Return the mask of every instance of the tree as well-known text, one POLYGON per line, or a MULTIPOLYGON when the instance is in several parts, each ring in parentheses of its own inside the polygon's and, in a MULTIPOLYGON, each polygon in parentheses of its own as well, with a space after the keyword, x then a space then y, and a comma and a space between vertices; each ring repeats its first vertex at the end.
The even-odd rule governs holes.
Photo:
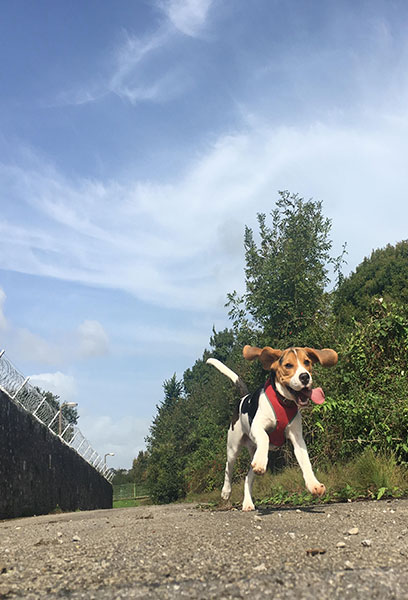
MULTIPOLYGON (((40 389, 39 387, 35 386, 35 390, 45 399, 51 408, 57 412, 60 410, 61 404, 59 400, 60 396, 56 395, 49 391, 45 391, 40 389)), ((62 406, 62 416, 64 420, 65 428, 67 423, 72 426, 76 425, 79 417, 76 407, 68 406, 62 406)), ((58 419, 53 422, 51 428, 55 433, 59 433, 59 423, 58 419)), ((71 426, 67 431, 68 438, 73 435, 73 429, 71 426)))
POLYGON ((341 283, 334 296, 333 310, 340 322, 345 325, 351 325, 353 320, 362 321, 369 313, 370 302, 373 297, 383 297, 387 300, 392 300, 404 305, 408 305, 408 240, 398 242, 395 246, 389 244, 384 248, 374 250, 369 258, 364 258, 363 262, 341 283))
POLYGON ((149 452, 141 450, 138 454, 137 458, 133 459, 132 468, 130 472, 133 482, 138 483, 146 480, 147 474, 147 470, 149 462, 149 452))
POLYGON ((147 481, 150 495, 154 502, 164 503, 176 500, 185 493, 185 483, 183 475, 187 446, 188 418, 183 406, 184 400, 182 396, 183 384, 177 380, 175 373, 170 380, 165 380, 163 384, 164 394, 164 400, 157 408, 157 414, 150 428, 150 435, 146 438, 149 455, 149 464, 147 472, 147 481))
POLYGON ((234 332, 230 329, 226 328, 218 333, 213 325, 213 331, 212 335, 210 339, 210 345, 212 349, 211 357, 212 356, 223 362, 225 362, 231 354, 232 351, 236 342, 234 332))
POLYGON ((305 332, 309 332, 318 324, 325 321, 328 303, 326 289, 329 282, 328 269, 331 264, 338 271, 343 257, 333 258, 330 253, 332 243, 329 237, 332 222, 322 214, 322 203, 312 200, 306 201, 295 194, 284 191, 279 193, 276 207, 271 213, 272 225, 268 227, 265 213, 258 214, 260 244, 256 243, 252 229, 246 226, 244 243, 246 267, 245 271, 246 293, 240 298, 235 291, 228 295, 229 314, 238 330, 243 328, 264 340, 269 344, 274 340, 289 340, 293 343, 305 343, 305 332))
POLYGON ((114 471, 114 476, 112 480, 112 485, 121 485, 134 482, 131 475, 131 471, 121 468, 119 469, 112 469, 113 473, 114 471))

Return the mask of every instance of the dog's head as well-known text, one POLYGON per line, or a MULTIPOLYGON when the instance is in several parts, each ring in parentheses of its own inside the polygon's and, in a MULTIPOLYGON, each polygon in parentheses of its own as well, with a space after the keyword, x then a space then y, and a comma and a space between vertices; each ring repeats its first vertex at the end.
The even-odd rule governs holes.
POLYGON ((339 357, 333 349, 325 349, 319 350, 307 347, 303 348, 296 347, 283 350, 274 349, 270 347, 260 348, 249 346, 244 346, 243 355, 246 360, 259 359, 264 369, 272 372, 275 380, 276 390, 285 398, 293 401, 300 407, 306 406, 310 399, 318 404, 323 402, 324 396, 320 388, 312 390, 312 367, 314 363, 318 362, 325 367, 335 366, 339 357))

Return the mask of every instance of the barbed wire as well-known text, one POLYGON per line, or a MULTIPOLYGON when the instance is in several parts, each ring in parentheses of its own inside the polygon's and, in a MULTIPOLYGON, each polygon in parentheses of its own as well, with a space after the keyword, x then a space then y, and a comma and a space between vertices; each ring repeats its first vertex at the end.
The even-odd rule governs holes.
POLYGON ((95 451, 77 426, 68 420, 64 415, 62 410, 63 404, 57 409, 49 404, 39 391, 29 384, 29 377, 24 377, 5 355, 5 350, 0 350, 0 390, 6 394, 11 400, 31 414, 54 435, 71 448, 111 483, 115 472, 106 466, 104 458, 95 451))

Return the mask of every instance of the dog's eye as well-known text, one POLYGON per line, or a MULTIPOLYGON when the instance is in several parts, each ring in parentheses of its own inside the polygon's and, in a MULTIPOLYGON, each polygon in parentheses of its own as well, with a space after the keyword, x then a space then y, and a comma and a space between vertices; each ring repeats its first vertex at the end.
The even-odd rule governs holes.
POLYGON ((289 369, 293 368, 293 364, 289 363, 287 363, 283 366, 288 369, 289 369))
POLYGON ((306 359, 304 362, 305 367, 306 366, 310 366, 311 363, 310 360, 306 359))

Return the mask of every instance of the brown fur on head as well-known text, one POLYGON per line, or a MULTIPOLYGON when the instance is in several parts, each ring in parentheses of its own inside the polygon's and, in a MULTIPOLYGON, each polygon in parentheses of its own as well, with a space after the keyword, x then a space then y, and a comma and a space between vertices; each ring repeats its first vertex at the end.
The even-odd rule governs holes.
POLYGON ((250 360, 259 359, 264 369, 272 371, 275 376, 275 381, 279 392, 288 399, 296 401, 298 404, 302 404, 302 400, 306 401, 307 396, 306 391, 311 389, 312 385, 312 365, 317 362, 326 367, 334 366, 337 362, 338 356, 334 350, 330 349, 319 350, 307 347, 302 348, 298 347, 290 348, 283 350, 274 349, 267 346, 262 349, 257 347, 245 346, 243 350, 243 355, 246 360, 250 360), (299 401, 300 396, 304 397, 299 401))
POLYGON ((299 351, 303 354, 307 355, 308 359, 312 361, 312 363, 319 362, 322 366, 327 367, 334 366, 338 360, 337 352, 331 349, 325 349, 319 350, 307 347, 301 348, 297 347, 288 349, 283 351, 266 346, 263 349, 246 345, 243 349, 243 355, 245 359, 251 361, 258 358, 265 370, 275 370, 274 366, 277 361, 283 362, 283 355, 288 352, 299 351))

